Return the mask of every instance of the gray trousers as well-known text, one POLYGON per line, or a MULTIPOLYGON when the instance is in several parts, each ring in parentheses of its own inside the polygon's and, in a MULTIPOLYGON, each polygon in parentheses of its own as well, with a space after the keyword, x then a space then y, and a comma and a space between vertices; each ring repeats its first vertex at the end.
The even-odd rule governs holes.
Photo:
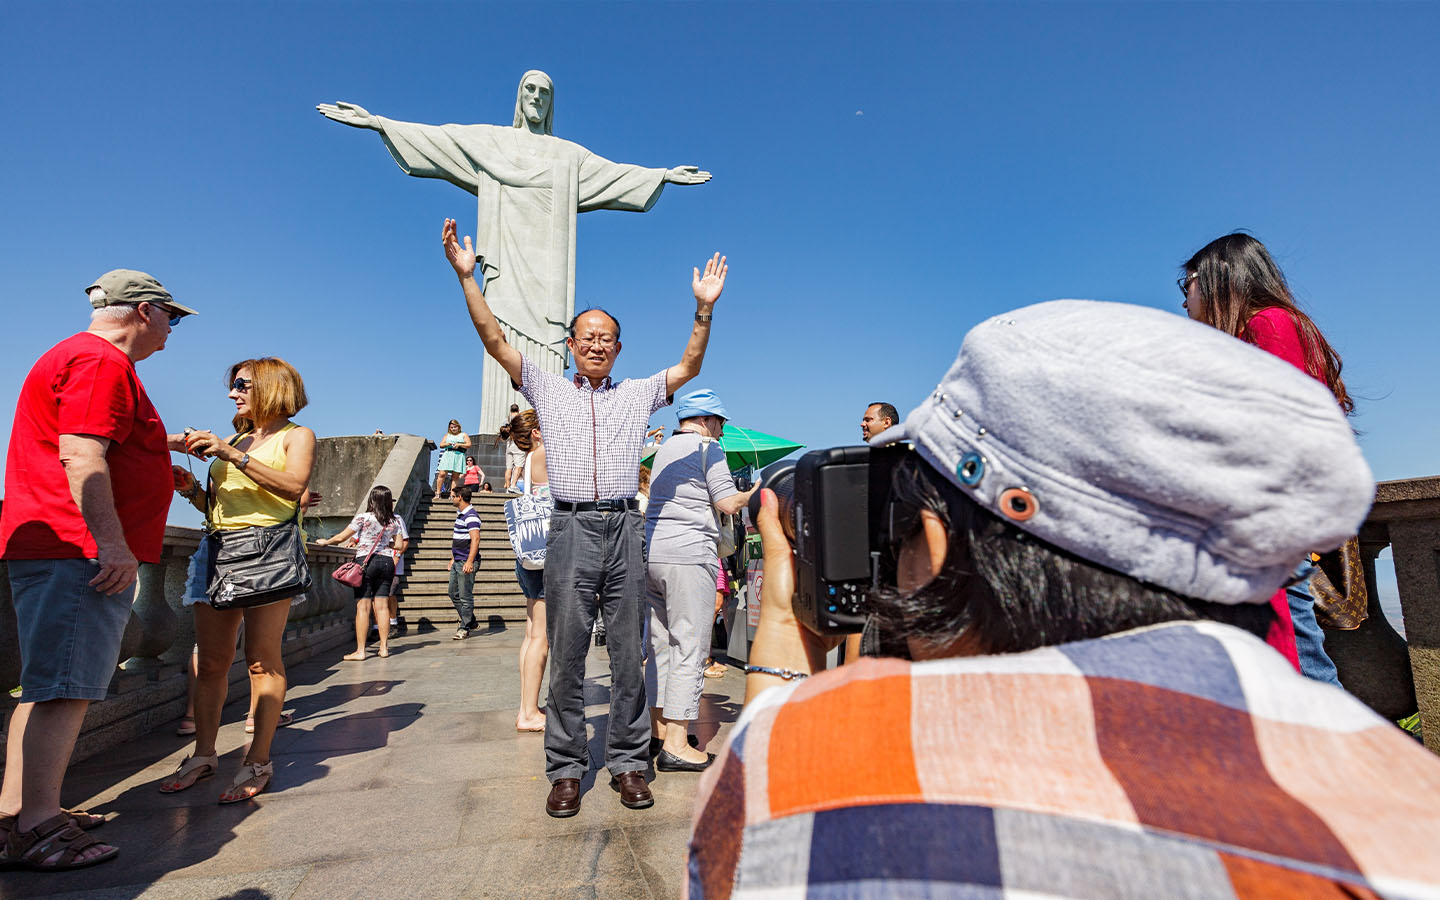
POLYGON ((650 727, 645 698, 641 653, 645 567, 643 554, 644 518, 638 510, 607 512, 567 512, 556 509, 549 525, 544 581, 550 658, 550 679, 545 732, 546 771, 547 779, 582 778, 589 768, 584 695, 585 664, 597 611, 605 623, 611 678, 610 704, 604 764, 612 774, 647 770, 650 727))
POLYGON ((717 560, 709 563, 685 564, 649 563, 647 573, 647 604, 649 612, 650 652, 645 668, 647 697, 650 707, 662 707, 665 719, 691 721, 698 717, 704 666, 712 638, 718 564, 717 560))

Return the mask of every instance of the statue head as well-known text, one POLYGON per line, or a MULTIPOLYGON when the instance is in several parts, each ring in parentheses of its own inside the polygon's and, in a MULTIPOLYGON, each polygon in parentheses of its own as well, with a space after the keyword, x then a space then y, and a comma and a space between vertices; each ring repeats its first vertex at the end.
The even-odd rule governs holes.
POLYGON ((545 73, 538 70, 529 70, 522 76, 517 92, 513 125, 517 128, 524 128, 528 125, 539 126, 541 132, 548 135, 553 134, 554 100, 553 80, 545 73))

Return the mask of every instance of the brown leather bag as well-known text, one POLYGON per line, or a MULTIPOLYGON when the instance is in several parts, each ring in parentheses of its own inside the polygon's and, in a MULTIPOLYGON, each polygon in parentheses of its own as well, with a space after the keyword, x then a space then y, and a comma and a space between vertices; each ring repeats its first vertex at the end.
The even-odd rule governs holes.
POLYGON ((1315 611, 1318 622, 1324 628, 1343 630, 1355 630, 1367 619, 1368 593, 1363 562, 1359 549, 1357 537, 1351 537, 1339 549, 1320 555, 1317 567, 1310 579, 1309 586, 1315 601, 1315 611))

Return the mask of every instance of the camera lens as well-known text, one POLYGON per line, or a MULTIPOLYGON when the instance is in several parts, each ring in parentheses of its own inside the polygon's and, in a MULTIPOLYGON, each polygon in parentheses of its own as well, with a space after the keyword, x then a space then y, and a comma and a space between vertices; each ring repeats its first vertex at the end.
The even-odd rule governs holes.
MULTIPOLYGON (((780 461, 762 470, 758 479, 763 489, 771 490, 775 494, 779 505, 777 511, 784 534, 791 545, 795 544, 794 492, 796 467, 794 461, 780 461)), ((761 496, 758 490, 749 500, 749 510, 752 522, 757 522, 761 504, 761 496)))

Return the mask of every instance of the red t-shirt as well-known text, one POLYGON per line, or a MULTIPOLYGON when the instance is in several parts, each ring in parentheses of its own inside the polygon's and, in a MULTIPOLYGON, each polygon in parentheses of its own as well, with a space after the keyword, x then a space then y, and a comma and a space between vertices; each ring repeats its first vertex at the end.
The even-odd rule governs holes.
POLYGON ((129 357, 104 338, 84 331, 59 343, 37 361, 25 380, 19 398, 8 451, 3 509, 0 513, 0 557, 8 559, 97 558, 97 546, 74 501, 58 452, 59 434, 85 434, 111 440, 106 454, 116 511, 131 551, 140 562, 160 562, 165 523, 173 489, 166 430, 141 383, 129 357))
MULTIPOLYGON (((1318 362, 1316 348, 1305 348, 1297 324, 1286 311, 1279 307, 1269 307, 1258 312, 1248 321, 1246 339, 1256 346, 1290 363, 1323 383, 1318 362)), ((1267 642, 1284 655, 1299 669, 1298 657, 1287 595, 1283 589, 1272 596, 1270 603, 1277 616, 1277 621, 1267 637, 1267 642)))

